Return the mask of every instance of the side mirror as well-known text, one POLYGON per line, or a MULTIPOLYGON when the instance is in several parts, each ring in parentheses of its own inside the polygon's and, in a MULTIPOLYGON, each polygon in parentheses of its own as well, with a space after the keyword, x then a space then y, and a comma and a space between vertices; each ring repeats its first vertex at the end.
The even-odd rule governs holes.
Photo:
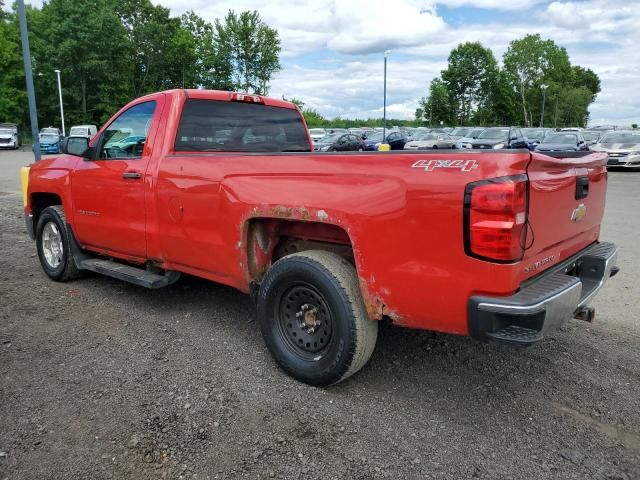
POLYGON ((78 136, 72 136, 63 140, 61 144, 61 149, 63 153, 71 155, 85 157, 89 150, 89 141, 86 137, 78 136))

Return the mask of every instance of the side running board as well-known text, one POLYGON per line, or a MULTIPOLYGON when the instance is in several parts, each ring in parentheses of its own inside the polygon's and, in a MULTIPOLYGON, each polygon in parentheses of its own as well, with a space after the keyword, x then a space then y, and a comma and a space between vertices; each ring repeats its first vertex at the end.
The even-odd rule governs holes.
POLYGON ((79 270, 84 270, 91 271, 147 288, 154 289, 165 287, 176 282, 180 277, 180 272, 172 271, 166 271, 164 275, 154 273, 145 269, 93 256, 82 250, 73 233, 71 226, 67 223, 67 231, 71 233, 70 240, 73 260, 79 270))

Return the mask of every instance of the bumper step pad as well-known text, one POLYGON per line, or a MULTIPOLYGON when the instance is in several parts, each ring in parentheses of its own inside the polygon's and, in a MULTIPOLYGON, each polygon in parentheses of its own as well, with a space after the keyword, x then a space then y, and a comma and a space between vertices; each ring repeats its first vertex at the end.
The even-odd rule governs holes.
POLYGON ((536 330, 523 327, 516 325, 510 325, 496 332, 487 332, 486 334, 489 339, 503 343, 525 346, 529 345, 533 345, 543 340, 544 336, 542 332, 536 330))

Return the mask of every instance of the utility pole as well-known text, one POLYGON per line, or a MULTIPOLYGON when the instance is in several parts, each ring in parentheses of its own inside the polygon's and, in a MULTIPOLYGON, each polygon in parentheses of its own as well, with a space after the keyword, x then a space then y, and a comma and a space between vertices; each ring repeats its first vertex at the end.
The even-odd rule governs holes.
POLYGON ((542 111, 541 115, 540 126, 541 128, 544 127, 544 114, 546 98, 546 91, 549 85, 543 84, 542 83, 541 88, 543 92, 542 111))
POLYGON ((62 96, 61 85, 60 70, 56 68, 55 72, 57 75, 58 88, 59 96, 60 110, 61 116, 62 130, 63 136, 66 136, 65 127, 64 116, 63 105, 62 96))
POLYGON ((386 98, 387 68, 387 55, 391 52, 388 50, 384 52, 384 82, 383 105, 383 136, 382 143, 386 143, 386 98))
POLYGON ((39 139, 39 132, 37 118, 37 113, 33 81, 28 32, 24 0, 17 0, 21 39, 26 82, 32 137, 32 142, 34 155, 36 163, 41 159, 39 139))

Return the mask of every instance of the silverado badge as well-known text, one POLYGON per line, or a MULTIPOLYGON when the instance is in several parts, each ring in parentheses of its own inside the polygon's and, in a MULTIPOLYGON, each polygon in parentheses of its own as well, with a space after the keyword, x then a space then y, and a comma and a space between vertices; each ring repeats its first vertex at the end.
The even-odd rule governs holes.
POLYGON ((581 221, 585 216, 586 214, 587 208, 584 204, 580 204, 573 210, 571 218, 572 221, 577 222, 581 221))

